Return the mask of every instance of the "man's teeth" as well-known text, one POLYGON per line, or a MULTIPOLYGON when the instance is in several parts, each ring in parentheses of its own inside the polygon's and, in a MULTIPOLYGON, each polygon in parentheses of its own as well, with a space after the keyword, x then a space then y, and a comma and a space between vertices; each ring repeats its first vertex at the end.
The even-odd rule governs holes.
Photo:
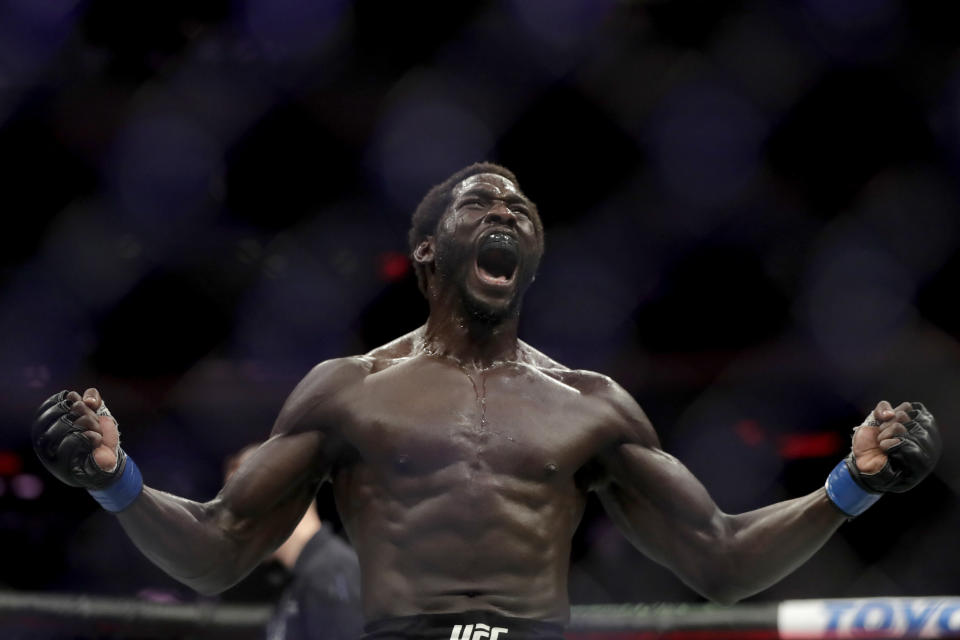
POLYGON ((498 275, 493 275, 486 271, 481 268, 479 272, 482 278, 486 281, 501 284, 505 284, 509 282, 512 276, 498 275))

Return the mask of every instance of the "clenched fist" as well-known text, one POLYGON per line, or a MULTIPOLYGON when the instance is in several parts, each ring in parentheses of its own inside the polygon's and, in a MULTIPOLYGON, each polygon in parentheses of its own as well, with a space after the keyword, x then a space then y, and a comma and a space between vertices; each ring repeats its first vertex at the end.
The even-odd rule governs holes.
POLYGON ((126 456, 119 446, 119 433, 116 422, 106 409, 96 389, 88 389, 82 397, 74 391, 62 391, 50 397, 40 406, 32 426, 32 439, 34 448, 41 461, 50 472, 66 484, 93 490, 103 489, 114 482, 124 471, 126 456))
POLYGON ((921 402, 905 402, 894 409, 887 401, 882 401, 862 425, 854 430, 852 450, 847 462, 852 475, 863 488, 876 493, 895 492, 900 493, 912 488, 931 472, 941 453, 941 442, 935 419, 921 402))

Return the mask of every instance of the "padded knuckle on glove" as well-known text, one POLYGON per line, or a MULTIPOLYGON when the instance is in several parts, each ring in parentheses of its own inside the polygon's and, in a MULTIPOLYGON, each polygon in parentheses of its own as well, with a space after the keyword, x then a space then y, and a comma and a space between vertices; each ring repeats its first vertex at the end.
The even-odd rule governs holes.
POLYGON ((37 413, 37 417, 41 415, 52 407, 65 401, 70 392, 64 390, 50 397, 42 403, 37 413))
POLYGON ((905 441, 904 436, 900 435, 895 435, 890 438, 899 438, 899 442, 890 446, 883 452, 889 457, 893 453, 897 451, 903 447, 905 441))
POLYGON ((939 438, 931 416, 929 421, 930 429, 919 422, 906 425, 908 433, 899 437, 901 441, 886 451, 887 461, 883 468, 872 474, 863 473, 857 467, 852 453, 850 457, 851 462, 848 466, 856 482, 868 491, 902 493, 914 487, 932 471, 940 454, 939 438))
POLYGON ((69 486, 97 489, 107 486, 122 472, 125 455, 118 446, 118 463, 113 470, 105 471, 98 466, 93 457, 94 444, 84 435, 85 428, 77 423, 77 418, 70 410, 74 402, 67 399, 68 391, 61 391, 42 403, 31 428, 31 432, 34 449, 40 460, 50 473, 69 486))
POLYGON ((86 438, 75 432, 67 434, 61 441, 54 458, 57 467, 47 467, 64 482, 72 486, 87 486, 83 481, 84 474, 81 467, 83 458, 92 454, 92 448, 86 438))

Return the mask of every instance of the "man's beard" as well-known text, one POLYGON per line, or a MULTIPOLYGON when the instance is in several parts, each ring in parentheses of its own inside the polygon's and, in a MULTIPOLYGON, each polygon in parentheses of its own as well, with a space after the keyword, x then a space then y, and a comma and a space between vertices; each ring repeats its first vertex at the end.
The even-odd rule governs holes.
POLYGON ((493 305, 478 298, 471 293, 462 279, 458 284, 464 309, 470 319, 479 324, 493 326, 505 320, 519 315, 521 298, 520 292, 515 290, 514 294, 506 304, 493 305))
POLYGON ((474 268, 475 258, 471 250, 459 247, 449 242, 439 241, 436 246, 436 254, 435 263, 438 275, 444 280, 456 287, 465 312, 469 319, 483 325, 495 325, 505 320, 519 315, 522 298, 531 278, 523 267, 523 262, 518 266, 517 283, 510 300, 491 303, 479 298, 472 292, 467 284, 470 269, 474 268))

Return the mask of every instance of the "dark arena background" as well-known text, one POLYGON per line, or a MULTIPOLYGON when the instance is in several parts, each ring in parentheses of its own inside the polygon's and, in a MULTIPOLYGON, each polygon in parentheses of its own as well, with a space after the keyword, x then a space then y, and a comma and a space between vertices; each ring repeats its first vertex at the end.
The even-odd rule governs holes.
MULTIPOLYGON (((198 500, 211 499, 221 486, 224 457, 267 434, 286 395, 313 363, 367 350, 418 326, 427 315, 405 252, 409 215, 427 188, 462 166, 484 158, 510 166, 544 217, 548 250, 522 313, 521 337, 569 366, 609 373, 647 410, 665 446, 699 477, 723 509, 735 513, 815 490, 847 450, 851 430, 880 399, 924 401, 939 419, 946 449, 936 472, 911 493, 888 496, 842 529, 798 572, 746 602, 746 611, 790 600, 881 597, 849 623, 879 632, 926 609, 924 633, 960 634, 960 554, 960 432, 960 254, 960 5, 939 0, 776 0, 768 2, 553 0, 450 2, 427 9, 402 2, 277 0, 129 2, 117 0, 1 0, 0 7, 0 199, 5 229, 0 264, 0 581, 2 637, 154 637, 148 620, 134 633, 105 625, 57 627, 54 614, 18 614, 14 600, 84 594, 98 602, 212 608, 272 601, 280 583, 269 566, 218 598, 202 598, 153 567, 85 492, 62 486, 43 470, 30 448, 29 425, 38 403, 61 388, 99 387, 121 425, 124 443, 151 486, 198 500)), ((574 605, 703 602, 670 573, 634 551, 592 500, 574 542, 569 592, 574 605)), ((329 487, 319 493, 321 515, 340 531, 329 487)), ((186 626, 172 637, 213 637, 214 632, 186 626)))

